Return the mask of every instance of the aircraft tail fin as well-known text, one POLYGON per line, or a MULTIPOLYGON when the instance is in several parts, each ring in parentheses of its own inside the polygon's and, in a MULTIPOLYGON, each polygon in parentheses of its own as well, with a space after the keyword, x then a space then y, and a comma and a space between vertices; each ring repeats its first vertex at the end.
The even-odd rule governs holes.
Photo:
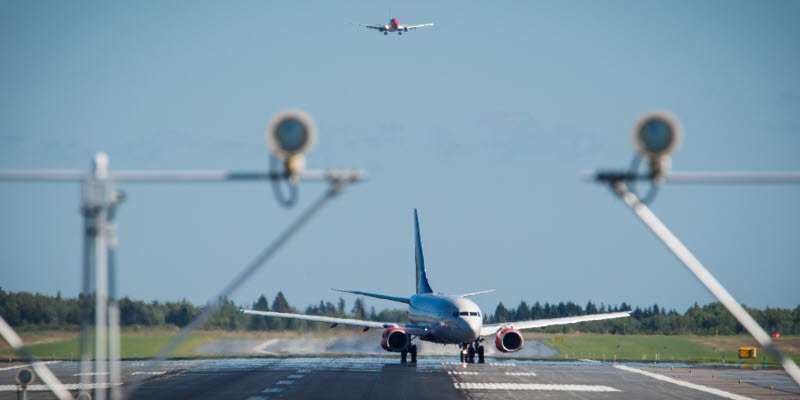
POLYGON ((415 270, 416 278, 416 294, 427 293, 433 293, 427 279, 422 248, 417 209, 415 207, 414 212, 415 234, 415 262, 416 266, 415 270))

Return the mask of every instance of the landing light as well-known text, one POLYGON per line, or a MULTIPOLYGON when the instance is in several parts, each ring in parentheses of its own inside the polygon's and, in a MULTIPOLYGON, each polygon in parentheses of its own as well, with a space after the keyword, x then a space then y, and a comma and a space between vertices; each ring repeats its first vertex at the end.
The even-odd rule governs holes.
POLYGON ((636 123, 633 134, 634 144, 641 155, 648 157, 664 157, 669 155, 677 148, 681 141, 682 135, 681 128, 676 118, 665 112, 658 111, 646 114, 636 123))
POLYGON ((294 110, 281 113, 274 118, 269 127, 266 133, 266 137, 269 148, 277 157, 284 161, 288 174, 293 175, 301 171, 305 167, 304 156, 310 149, 313 145, 316 139, 316 128, 311 118, 306 114, 300 111, 294 110))
POLYGON ((659 111, 649 113, 640 118, 636 124, 633 131, 633 142, 638 152, 649 160, 650 171, 653 177, 658 180, 664 176, 669 169, 670 165, 670 160, 669 156, 674 152, 681 143, 682 135, 682 130, 680 125, 676 118, 667 112, 659 111))

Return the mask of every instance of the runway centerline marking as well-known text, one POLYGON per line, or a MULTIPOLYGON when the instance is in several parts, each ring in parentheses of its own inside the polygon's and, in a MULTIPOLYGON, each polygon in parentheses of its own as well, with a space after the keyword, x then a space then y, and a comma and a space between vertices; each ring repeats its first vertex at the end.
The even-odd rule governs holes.
POLYGON ((454 371, 450 370, 449 372, 448 370, 448 374, 453 375, 476 375, 480 374, 478 372, 470 371, 454 371))
POLYGON ((586 385, 564 384, 541 384, 519 383, 454 383, 455 388, 460 389, 485 390, 526 390, 549 391, 595 392, 619 392, 619 390, 608 386, 600 385, 586 385))
POLYGON ((296 381, 290 380, 279 380, 281 381, 277 381, 276 384, 281 385, 290 385, 294 383, 296 381))
MULTIPOLYGON (((20 368, 30 367, 32 365, 30 364, 22 364, 20 365, 12 366, 8 367, 4 367, 0 368, 0 371, 17 369, 20 368)), ((57 363, 61 361, 45 361, 47 362, 42 362, 42 364, 48 364, 57 363)))
POLYGON ((512 376, 537 376, 535 372, 505 372, 505 375, 512 376))
POLYGON ((292 374, 294 375, 290 375, 286 378, 293 379, 299 379, 304 377, 304 375, 300 374, 292 374))
POLYGON ((134 371, 136 372, 132 372, 131 375, 159 375, 164 374, 168 371, 134 371))
POLYGON ((77 373, 72 376, 96 376, 100 375, 100 376, 110 374, 107 372, 85 372, 81 373, 77 373))
POLYGON ((655 379, 704 392, 712 394, 725 398, 733 400, 754 400, 751 398, 735 394, 718 389, 697 384, 672 378, 664 375, 658 374, 643 370, 622 365, 614 365, 615 368, 634 373, 636 373, 650 377, 655 379))
POLYGON ((266 388, 261 392, 264 393, 279 393, 283 391, 283 388, 266 388))

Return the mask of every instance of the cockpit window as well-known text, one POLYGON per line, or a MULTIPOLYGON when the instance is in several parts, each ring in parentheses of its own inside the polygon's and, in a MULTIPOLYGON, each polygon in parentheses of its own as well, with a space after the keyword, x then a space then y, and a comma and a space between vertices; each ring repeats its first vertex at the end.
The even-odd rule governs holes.
POLYGON ((459 313, 461 314, 459 315, 463 316, 467 316, 471 313, 464 311, 463 311, 459 313))
POLYGON ((472 316, 478 316, 478 312, 470 312, 469 314, 472 316))

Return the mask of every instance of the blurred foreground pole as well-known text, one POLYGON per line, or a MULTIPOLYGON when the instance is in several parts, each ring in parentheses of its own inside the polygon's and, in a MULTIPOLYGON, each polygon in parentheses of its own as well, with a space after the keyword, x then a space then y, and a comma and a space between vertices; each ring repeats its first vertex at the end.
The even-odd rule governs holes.
POLYGON ((800 369, 792 360, 779 350, 768 334, 758 324, 752 317, 715 278, 688 249, 658 218, 635 194, 631 192, 622 180, 612 182, 612 188, 622 199, 647 226, 706 288, 726 307, 737 320, 753 337, 760 345, 778 358, 782 366, 796 383, 800 386, 800 369))
POLYGON ((118 243, 116 225, 115 219, 116 215, 117 204, 122 200, 123 196, 119 196, 117 201, 109 207, 108 218, 108 222, 103 233, 107 238, 108 252, 107 250, 109 276, 108 277, 109 286, 108 305, 108 318, 109 330, 108 334, 109 356, 109 370, 111 397, 113 400, 120 399, 122 394, 121 387, 121 368, 120 357, 121 353, 120 334, 120 313, 119 304, 117 298, 117 277, 118 273, 116 252, 118 243))

